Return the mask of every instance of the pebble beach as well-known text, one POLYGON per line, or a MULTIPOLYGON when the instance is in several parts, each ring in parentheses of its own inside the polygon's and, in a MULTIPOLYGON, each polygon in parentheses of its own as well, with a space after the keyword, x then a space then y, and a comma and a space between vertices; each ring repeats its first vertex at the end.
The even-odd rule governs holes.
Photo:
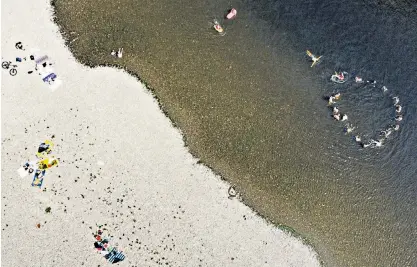
POLYGON ((2 266, 106 266, 111 264, 94 248, 96 225, 105 225, 111 234, 110 243, 124 253, 126 259, 116 264, 124 266, 320 266, 318 255, 302 240, 270 224, 246 206, 236 197, 228 197, 229 185, 190 154, 184 143, 182 134, 164 114, 150 91, 135 78, 122 70, 108 67, 88 68, 78 63, 65 45, 58 28, 54 23, 50 2, 45 0, 23 1, 5 0, 2 4, 2 61, 11 61, 16 64, 17 74, 12 76, 3 68, 1 77, 2 91, 1 100, 2 122, 2 176, 1 180, 2 198, 2 266), (35 159, 39 143, 52 138, 54 146, 52 153, 59 161, 59 166, 47 170, 41 188, 31 186, 33 174, 21 178, 17 171, 25 162, 35 159), (48 55, 48 71, 54 71, 62 83, 55 88, 42 80, 43 72, 34 70, 35 64, 29 57, 32 53, 48 55), (23 43, 23 50, 15 47, 17 42, 23 43), (16 56, 25 60, 15 63, 16 56))

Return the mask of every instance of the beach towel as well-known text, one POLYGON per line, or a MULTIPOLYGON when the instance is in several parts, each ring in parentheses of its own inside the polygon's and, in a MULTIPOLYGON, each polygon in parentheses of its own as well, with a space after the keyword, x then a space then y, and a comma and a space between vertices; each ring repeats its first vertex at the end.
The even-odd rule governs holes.
POLYGON ((41 187, 43 183, 43 179, 45 175, 46 171, 45 170, 41 171, 42 170, 36 170, 35 173, 33 180, 31 185, 34 187, 36 186, 40 188, 41 188, 41 187))
POLYGON ((108 254, 104 256, 109 262, 113 264, 124 260, 125 256, 121 253, 123 252, 117 250, 117 248, 113 248, 108 254))
POLYGON ((51 152, 54 146, 53 142, 50 140, 45 140, 44 142, 40 144, 38 150, 37 155, 39 158, 43 158, 44 157, 51 152))
POLYGON ((58 161, 56 158, 45 158, 38 162, 38 169, 41 170, 45 170, 53 167, 58 165, 59 162, 58 161))
POLYGON ((20 167, 17 171, 21 178, 23 178, 27 176, 29 174, 33 173, 36 168, 35 165, 36 165, 36 161, 30 161, 32 162, 27 162, 20 167))

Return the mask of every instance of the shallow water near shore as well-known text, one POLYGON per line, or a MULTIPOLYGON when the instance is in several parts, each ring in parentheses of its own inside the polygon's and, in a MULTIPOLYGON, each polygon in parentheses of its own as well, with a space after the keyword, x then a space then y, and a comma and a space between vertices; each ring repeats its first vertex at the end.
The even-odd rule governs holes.
POLYGON ((120 64, 135 72, 153 89, 167 112, 184 133, 191 150, 206 163, 236 185, 247 203, 272 221, 289 225, 312 242, 327 266, 412 266, 417 263, 416 192, 417 185, 416 140, 416 120, 417 52, 416 13, 390 6, 348 1, 253 2, 248 1, 233 3, 238 11, 238 19, 225 23, 226 35, 222 37, 215 34, 208 23, 215 17, 221 18, 228 5, 221 0, 208 2, 184 1, 180 4, 169 1, 103 1, 99 3, 91 1, 56 2, 57 19, 68 41, 78 38, 70 46, 77 58, 88 64, 120 64), (332 121, 324 96, 339 91, 343 94, 339 106, 364 140, 379 137, 379 132, 394 123, 395 112, 391 98, 398 95, 404 110, 400 130, 389 137, 381 148, 363 149, 343 132, 343 124, 332 121), (333 85, 328 78, 336 70, 344 70, 378 82, 375 86, 354 84, 353 79, 342 85, 333 85), (305 53, 306 48, 323 57, 321 64, 311 69, 305 53), (110 58, 108 51, 123 46, 125 51, 124 57, 120 62, 110 58), (382 85, 387 86, 388 92, 381 91, 382 85))

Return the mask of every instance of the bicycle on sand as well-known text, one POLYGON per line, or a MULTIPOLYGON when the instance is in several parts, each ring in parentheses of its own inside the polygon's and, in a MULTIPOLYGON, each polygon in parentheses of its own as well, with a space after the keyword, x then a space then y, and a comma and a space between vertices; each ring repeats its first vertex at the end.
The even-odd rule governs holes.
POLYGON ((17 73, 17 65, 13 65, 11 61, 5 61, 3 62, 2 63, 2 68, 5 69, 9 69, 10 67, 9 73, 11 76, 15 76, 17 73))

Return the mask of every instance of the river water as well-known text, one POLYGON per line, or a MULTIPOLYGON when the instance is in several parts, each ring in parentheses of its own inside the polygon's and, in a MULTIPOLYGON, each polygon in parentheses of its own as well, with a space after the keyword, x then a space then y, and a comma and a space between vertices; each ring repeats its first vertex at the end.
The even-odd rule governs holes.
POLYGON ((185 0, 178 2, 167 0, 154 1, 112 0, 75 0, 70 2, 55 1, 58 21, 68 42, 74 38, 70 33, 75 31, 79 38, 69 46, 80 61, 90 65, 115 64, 105 51, 124 46, 124 60, 119 63, 138 75, 152 87, 168 114, 181 129, 192 152, 236 186, 250 206, 271 220, 292 227, 312 244, 327 266, 417 266, 417 121, 417 8, 413 2, 375 1, 340 1, 328 0, 236 1, 231 4, 239 11, 235 21, 224 22, 227 34, 221 37, 216 35, 208 23, 216 15, 219 19, 230 4, 223 0, 203 1, 185 0), (396 113, 392 98, 397 96, 402 106, 400 128, 383 140, 381 147, 363 148, 351 138, 353 134, 359 135, 365 143, 381 139, 380 132, 395 124, 396 113), (350 134, 343 133, 345 122, 334 122, 325 98, 336 92, 341 92, 341 100, 336 103, 341 112, 349 116, 348 122, 356 129, 350 134), (335 71, 347 71, 350 76, 345 84, 334 84, 328 79, 335 71), (306 49, 323 56, 321 63, 311 69, 306 49), (376 80, 376 85, 355 83, 352 77, 359 74, 364 80, 376 80))
MULTIPOLYGON (((251 9, 251 15, 266 22, 264 39, 268 42, 275 43, 277 48, 284 44, 298 51, 310 49, 317 55, 323 55, 323 61, 310 71, 322 82, 322 89, 305 95, 305 97, 324 97, 339 91, 343 97, 337 105, 341 111, 349 115, 349 122, 356 128, 353 133, 361 136, 364 142, 374 139, 381 139, 380 132, 395 124, 396 111, 393 105, 393 97, 398 96, 402 109, 403 120, 399 124, 401 129, 388 136, 383 142, 383 146, 371 149, 364 149, 352 140, 352 134, 347 135, 343 134, 344 123, 336 123, 331 120, 329 110, 328 119, 331 123, 324 121, 305 121, 306 128, 310 128, 311 123, 319 124, 323 127, 334 127, 338 131, 325 147, 330 149, 323 149, 323 153, 328 159, 328 169, 339 169, 344 183, 345 192, 329 192, 329 194, 341 194, 340 198, 345 199, 345 203, 340 212, 354 212, 349 216, 334 217, 334 223, 338 225, 338 220, 354 220, 355 227, 376 225, 378 240, 369 240, 353 227, 345 230, 356 237, 347 246, 366 246, 370 249, 355 262, 354 266, 417 266, 417 117, 417 3, 401 1, 320 1, 316 0, 300 1, 272 1, 247 2, 251 9), (341 85, 330 82, 329 78, 332 73, 341 70, 349 73, 352 77, 346 83, 341 85), (353 78, 356 74, 366 80, 376 80, 376 85, 355 83, 353 78), (354 215, 356 209, 366 211, 354 215), (382 260, 377 264, 375 260, 378 256, 382 260), (385 243, 382 249, 377 243, 385 243), (379 235, 383 230, 387 236, 379 235), (368 262, 364 258, 375 258, 368 262), (388 90, 381 90, 384 85, 388 90), (375 254, 370 256, 372 249, 375 254)), ((339 237, 339 242, 343 243, 343 232, 339 237)), ((312 105, 311 109, 319 108, 312 105)), ((372 232, 373 228, 365 230, 372 232)))

